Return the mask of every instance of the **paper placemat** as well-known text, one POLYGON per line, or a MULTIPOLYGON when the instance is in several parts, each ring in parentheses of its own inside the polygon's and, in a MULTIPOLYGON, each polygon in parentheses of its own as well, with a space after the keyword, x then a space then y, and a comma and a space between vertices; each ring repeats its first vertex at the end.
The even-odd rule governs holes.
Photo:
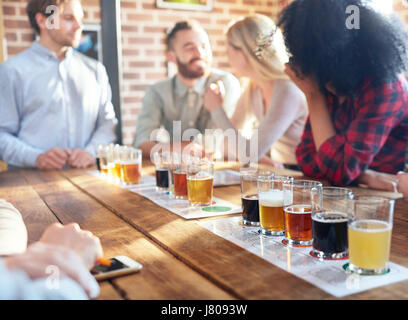
POLYGON ((154 176, 146 175, 142 175, 141 179, 139 184, 125 185, 117 183, 114 181, 108 178, 102 174, 97 170, 94 170, 86 172, 94 176, 104 180, 107 182, 114 184, 124 189, 128 189, 140 186, 151 186, 156 184, 156 181, 154 176))
POLYGON ((408 269, 392 262, 389 263, 390 272, 383 275, 379 275, 363 276, 346 272, 343 267, 348 263, 348 259, 344 260, 320 260, 311 256, 310 253, 313 247, 288 247, 282 243, 283 237, 276 236, 269 237, 263 236, 258 233, 258 227, 248 227, 241 224, 242 217, 229 217, 221 219, 202 221, 196 223, 223 238, 232 242, 250 252, 262 258, 280 268, 299 277, 336 297, 342 297, 400 281, 408 280, 408 269))
POLYGON ((156 191, 156 186, 141 185, 129 190, 147 198, 159 206, 186 219, 195 219, 212 217, 216 216, 234 214, 243 212, 242 211, 241 207, 216 197, 213 197, 212 205, 207 207, 191 207, 188 200, 178 200, 170 197, 169 191, 156 191))

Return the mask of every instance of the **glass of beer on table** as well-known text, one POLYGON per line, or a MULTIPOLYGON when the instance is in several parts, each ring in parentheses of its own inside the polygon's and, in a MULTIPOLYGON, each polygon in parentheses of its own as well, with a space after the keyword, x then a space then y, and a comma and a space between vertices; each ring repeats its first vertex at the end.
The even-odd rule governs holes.
POLYGON ((107 174, 107 158, 106 154, 107 150, 106 151, 107 147, 106 145, 99 144, 96 151, 96 162, 98 170, 102 175, 106 176, 107 174))
POLYGON ((214 162, 208 159, 192 158, 189 162, 187 169, 187 181, 188 199, 191 206, 210 206, 212 202, 213 194, 214 165, 214 162))
POLYGON ((258 176, 258 172, 257 168, 251 167, 244 167, 240 169, 240 184, 241 188, 242 214, 242 224, 250 226, 259 226, 259 213, 258 190, 257 184, 258 176))
POLYGON ((172 167, 169 171, 169 180, 173 186, 173 191, 175 199, 187 199, 188 194, 187 187, 187 161, 186 157, 181 154, 177 153, 173 153, 172 160, 172 167))
MULTIPOLYGON (((346 188, 332 187, 323 187, 322 194, 322 205, 320 210, 312 210, 312 217, 313 245, 313 255, 316 257, 326 259, 341 259, 348 256, 348 238, 347 233, 348 213, 350 202, 353 198, 353 194, 352 190, 346 188)), ((317 204, 312 207, 318 208, 317 204)))
POLYGON ((349 265, 348 270, 359 274, 370 275, 388 273, 388 268, 387 264, 389 260, 393 220, 394 204, 395 201, 384 197, 366 196, 355 196, 351 203, 349 215, 348 226, 349 265))
POLYGON ((285 193, 290 195, 291 200, 287 200, 292 204, 284 207, 285 219, 285 241, 288 245, 301 246, 311 246, 313 238, 312 231, 312 220, 311 216, 313 208, 320 209, 322 201, 322 183, 308 180, 295 180, 291 182, 283 182, 283 189, 285 193))
POLYGON ((291 204, 291 195, 290 190, 283 190, 283 183, 292 184, 294 179, 292 177, 284 176, 274 176, 276 175, 264 176, 260 175, 258 179, 259 212, 261 230, 260 230, 263 235, 283 236, 285 232, 284 213, 284 207, 291 204))
POLYGON ((110 145, 107 145, 105 151, 106 149, 107 168, 107 176, 109 180, 114 181, 115 181, 116 176, 115 157, 116 156, 114 151, 115 147, 115 145, 113 144, 108 144, 110 145))
POLYGON ((155 166, 156 182, 156 190, 159 191, 167 191, 169 187, 169 174, 168 172, 170 164, 170 153, 167 151, 158 151, 160 152, 155 152, 153 155, 153 162, 155 166))
POLYGON ((140 181, 142 174, 141 175, 142 165, 142 151, 139 149, 123 146, 121 153, 121 180, 123 184, 128 185, 138 184, 140 181))

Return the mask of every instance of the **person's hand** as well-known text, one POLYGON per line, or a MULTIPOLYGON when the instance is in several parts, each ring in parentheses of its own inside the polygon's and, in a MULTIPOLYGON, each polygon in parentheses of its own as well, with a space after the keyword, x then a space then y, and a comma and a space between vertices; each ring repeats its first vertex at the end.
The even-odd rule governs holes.
POLYGON ((311 99, 317 96, 321 96, 322 95, 320 91, 319 86, 316 80, 314 77, 308 76, 307 77, 302 75, 301 73, 296 67, 289 63, 285 63, 285 69, 284 71, 289 77, 305 95, 307 99, 311 99))
POLYGON ((95 164, 95 160, 92 155, 85 151, 80 149, 74 149, 71 154, 68 160, 68 164, 72 167, 77 168, 85 168, 95 164))
POLYGON ((57 169, 61 169, 64 167, 68 160, 72 152, 68 149, 53 148, 48 151, 39 155, 36 160, 35 165, 38 169, 48 170, 57 169))
POLYGON ((38 242, 57 245, 65 247, 73 251, 81 258, 84 265, 90 270, 95 264, 98 258, 103 257, 103 252, 100 240, 89 231, 81 230, 78 224, 73 223, 65 226, 58 224, 53 224, 46 229, 38 242))
POLYGON ((281 169, 284 169, 284 165, 281 163, 273 160, 267 156, 262 157, 264 158, 259 159, 258 163, 270 166, 281 169))
POLYGON ((223 86, 223 85, 221 81, 216 82, 218 83, 211 83, 209 87, 207 89, 204 95, 204 108, 210 112, 212 112, 218 108, 223 106, 224 100, 223 95, 224 97, 223 86))
POLYGON ((50 266, 57 267, 59 277, 68 277, 77 282, 84 290, 89 298, 96 298, 100 292, 99 287, 95 279, 90 273, 87 268, 83 263, 81 258, 73 251, 67 247, 41 242, 36 242, 28 247, 25 253, 5 258, 4 260, 6 267, 10 270, 23 270, 31 279, 46 278, 50 276, 50 266))
POLYGON ((408 198, 408 173, 403 172, 399 172, 397 175, 398 179, 398 192, 402 193, 404 198, 408 198))
POLYGON ((378 172, 373 170, 368 169, 359 177, 358 182, 367 185, 369 188, 378 190, 394 192, 398 192, 397 188, 398 184, 398 178, 396 175, 378 172))

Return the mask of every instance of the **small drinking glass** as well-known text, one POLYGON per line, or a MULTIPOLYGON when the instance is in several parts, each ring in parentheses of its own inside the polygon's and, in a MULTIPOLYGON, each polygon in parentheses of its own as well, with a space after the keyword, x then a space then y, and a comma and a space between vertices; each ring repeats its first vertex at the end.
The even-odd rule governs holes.
POLYGON ((156 190, 159 191, 167 191, 169 187, 169 176, 168 172, 170 163, 170 159, 169 152, 162 151, 160 152, 155 152, 153 155, 153 161, 155 166, 156 180, 156 190))
POLYGON ((140 183, 142 168, 142 150, 131 147, 123 147, 122 151, 120 155, 121 163, 122 166, 121 171, 121 180, 123 184, 127 185, 131 185, 140 183))
POLYGON ((186 160, 182 159, 182 155, 178 153, 173 153, 172 164, 172 180, 174 192, 175 199, 187 199, 188 195, 187 184, 187 165, 186 160))
POLYGON ((257 188, 258 172, 257 168, 245 167, 240 168, 240 183, 241 189, 242 215, 242 224, 250 226, 260 226, 259 217, 259 211, 258 190, 257 188))
POLYGON ((101 144, 99 145, 98 146, 96 152, 96 162, 99 172, 103 175, 107 175, 107 163, 106 150, 106 146, 101 144))
POLYGON ((292 204, 284 207, 285 217, 285 241, 288 245, 301 246, 311 246, 313 241, 312 228, 312 218, 311 220, 312 207, 316 206, 316 209, 320 209, 322 201, 322 183, 308 180, 295 180, 292 182, 283 182, 283 189, 289 196, 288 202, 292 204))
POLYGON ((191 206, 210 206, 212 202, 213 194, 214 165, 214 163, 207 159, 194 159, 188 164, 187 171, 187 179, 188 199, 191 206))
POLYGON ((284 207, 291 204, 291 194, 290 190, 283 190, 283 183, 289 184, 293 183, 294 178, 286 176, 276 176, 272 175, 270 176, 259 176, 258 181, 259 209, 260 224, 261 228, 260 230, 263 235, 283 236, 285 232, 284 213, 284 207))
POLYGON ((349 264, 348 270, 357 274, 370 275, 385 274, 388 270, 388 263, 390 253, 394 206, 395 201, 384 197, 364 196, 356 196, 351 202, 350 206, 348 226, 349 264))
MULTIPOLYGON (((320 210, 312 210, 313 249, 312 254, 318 258, 327 259, 341 259, 348 256, 348 242, 347 231, 348 215, 349 201, 353 199, 353 194, 352 190, 346 188, 332 187, 323 187, 322 194, 322 205, 320 210)), ((312 207, 317 208, 317 204, 312 207)))

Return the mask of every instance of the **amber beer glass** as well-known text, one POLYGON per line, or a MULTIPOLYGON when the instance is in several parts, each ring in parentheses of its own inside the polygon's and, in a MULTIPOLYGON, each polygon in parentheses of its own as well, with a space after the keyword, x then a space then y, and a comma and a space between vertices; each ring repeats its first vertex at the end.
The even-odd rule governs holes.
MULTIPOLYGON (((312 210, 313 251, 314 256, 324 259, 341 259, 347 257, 348 253, 347 225, 348 221, 349 201, 353 199, 353 193, 351 189, 335 187, 323 187, 322 194, 322 205, 320 209, 316 210, 312 210)), ((317 208, 317 205, 313 205, 312 208, 317 208)))
MULTIPOLYGON (((182 155, 177 153, 173 153, 172 162, 172 166, 171 175, 173 176, 168 179, 172 178, 173 189, 174 195, 176 199, 187 199, 188 194, 187 187, 187 164, 185 160, 188 159, 183 159, 182 155)), ((169 173, 170 175, 170 170, 169 173)))
POLYGON ((291 195, 290 190, 283 190, 283 183, 291 184, 294 178, 285 176, 277 176, 271 175, 269 176, 259 176, 258 181, 259 209, 261 232, 264 235, 283 236, 285 231, 284 207, 291 204, 291 195))
POLYGON ((312 207, 316 206, 315 210, 321 208, 322 198, 322 183, 313 181, 303 180, 295 180, 291 183, 285 182, 283 184, 283 190, 291 195, 292 204, 287 206, 284 208, 285 216, 285 239, 288 245, 295 245, 308 246, 312 245, 313 238, 312 231, 312 220, 311 216, 312 212, 312 207))
POLYGON ((123 147, 121 155, 121 180, 123 184, 128 185, 138 184, 140 181, 142 174, 141 175, 142 165, 142 150, 130 147, 123 147))
POLYGON ((241 202, 242 200, 242 224, 250 226, 259 226, 259 211, 258 190, 257 188, 258 172, 257 168, 249 167, 244 167, 240 169, 241 202))
POLYGON ((210 206, 212 202, 213 192, 214 167, 214 163, 207 159, 194 159, 188 164, 187 175, 187 179, 188 199, 191 206, 210 206))

